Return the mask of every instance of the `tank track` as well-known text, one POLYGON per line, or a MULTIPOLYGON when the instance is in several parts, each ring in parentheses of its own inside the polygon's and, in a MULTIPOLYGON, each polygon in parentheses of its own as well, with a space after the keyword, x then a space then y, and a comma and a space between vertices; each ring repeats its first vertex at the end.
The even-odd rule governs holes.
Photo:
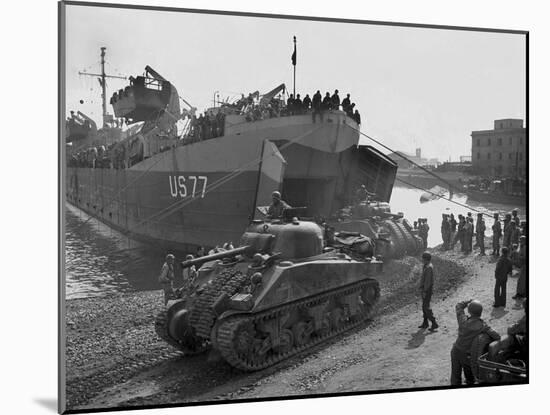
POLYGON ((206 285, 203 291, 194 304, 190 316, 189 321, 195 332, 195 336, 208 340, 210 337, 210 333, 216 318, 212 307, 217 299, 224 293, 230 297, 234 294, 238 292, 240 288, 248 282, 248 276, 232 268, 224 271, 217 275, 211 284, 206 285))
POLYGON ((263 369, 313 347, 357 326, 370 318, 374 312, 376 304, 380 296, 380 290, 378 282, 374 279, 368 278, 350 286, 343 287, 339 289, 291 303, 285 304, 278 307, 254 314, 242 314, 230 316, 216 324, 216 336, 215 343, 222 356, 230 365, 245 371, 254 371, 263 369), (306 309, 324 304, 354 293, 360 294, 362 290, 371 286, 375 293, 373 302, 368 309, 343 321, 339 327, 332 327, 324 333, 312 333, 308 341, 300 345, 293 344, 291 348, 281 353, 273 352, 265 359, 249 360, 236 350, 235 346, 239 330, 244 327, 257 324, 269 319, 278 318, 293 310, 306 309))
POLYGON ((404 239, 406 243, 406 253, 409 255, 414 255, 418 252, 417 249, 417 245, 415 240, 412 234, 407 230, 405 225, 402 223, 397 222, 396 225, 399 228, 403 235, 404 239))
POLYGON ((155 331, 160 338, 172 346, 176 348, 181 350, 182 348, 181 344, 172 338, 168 333, 167 310, 165 307, 161 312, 158 313, 155 319, 155 331))
POLYGON ((394 238, 393 241, 395 248, 395 257, 399 258, 405 255, 406 242, 403 235, 401 231, 398 227, 396 223, 391 220, 386 220, 385 223, 390 230, 391 236, 394 238))

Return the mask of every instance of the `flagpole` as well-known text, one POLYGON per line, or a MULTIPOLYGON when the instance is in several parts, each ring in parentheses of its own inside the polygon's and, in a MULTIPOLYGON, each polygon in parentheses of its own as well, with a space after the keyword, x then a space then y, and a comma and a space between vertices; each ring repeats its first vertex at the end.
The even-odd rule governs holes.
POLYGON ((293 67, 294 67, 294 71, 293 88, 293 95, 296 100, 295 83, 296 85, 296 36, 293 37, 294 45, 294 55, 295 59, 293 67))

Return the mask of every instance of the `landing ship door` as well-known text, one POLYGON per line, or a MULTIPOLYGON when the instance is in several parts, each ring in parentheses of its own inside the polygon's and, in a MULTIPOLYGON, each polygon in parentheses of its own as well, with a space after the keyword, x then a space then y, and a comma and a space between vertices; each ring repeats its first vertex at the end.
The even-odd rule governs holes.
POLYGON ((258 219, 264 218, 272 201, 272 192, 276 190, 281 191, 286 161, 274 143, 265 139, 262 150, 262 156, 260 164, 255 206, 253 218, 258 219))

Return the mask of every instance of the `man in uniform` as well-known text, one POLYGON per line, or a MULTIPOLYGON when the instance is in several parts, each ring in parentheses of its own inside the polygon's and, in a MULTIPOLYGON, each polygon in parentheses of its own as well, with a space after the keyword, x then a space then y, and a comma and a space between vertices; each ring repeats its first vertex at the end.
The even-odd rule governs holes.
POLYGON ((518 255, 518 263, 515 265, 520 268, 519 277, 517 282, 516 293, 512 298, 517 300, 523 298, 527 297, 527 288, 526 284, 527 274, 527 240, 526 236, 520 236, 520 245, 518 255))
POLYGON ((332 102, 331 97, 329 92, 326 92, 326 94, 323 100, 321 105, 321 109, 324 111, 332 109, 332 102))
POLYGON ((305 112, 306 112, 310 109, 311 105, 311 99, 308 94, 307 93, 303 101, 302 105, 305 112))
POLYGON ((519 227, 520 225, 520 220, 518 216, 516 215, 518 214, 517 210, 514 209, 512 212, 512 215, 511 220, 516 223, 516 227, 520 228, 519 227))
POLYGON ((367 190, 365 185, 363 183, 358 189, 356 192, 356 201, 358 204, 365 201, 369 202, 369 197, 377 196, 376 195, 376 193, 372 193, 367 190))
POLYGON ((509 250, 507 247, 503 247, 501 251, 501 255, 496 263, 495 274, 494 302, 493 307, 505 307, 506 303, 506 288, 508 276, 512 273, 513 267, 512 263, 508 256, 509 256, 509 250))
POLYGON ((342 110, 347 113, 348 111, 348 109, 351 104, 350 98, 350 94, 348 93, 346 97, 346 98, 343 99, 342 104, 342 110))
POLYGON ((419 286, 419 290, 422 300, 423 323, 418 327, 422 329, 428 328, 428 320, 432 324, 429 330, 433 332, 439 327, 436 321, 430 306, 431 298, 433 293, 434 277, 433 266, 431 262, 431 254, 425 251, 422 255, 423 264, 423 268, 419 286))
POLYGON ((451 228, 450 222, 449 222, 447 214, 442 214, 441 232, 442 236, 443 244, 443 250, 447 250, 450 248, 451 228))
POLYGON ((485 248, 484 244, 485 238, 485 232, 486 228, 482 213, 478 213, 476 228, 476 240, 477 244, 480 249, 480 255, 484 256, 485 254, 485 248))
POLYGON ((332 109, 337 110, 339 109, 340 103, 340 99, 338 93, 340 91, 336 90, 335 91, 331 98, 331 103, 332 109))
POLYGON ((284 210, 291 207, 286 202, 281 199, 281 193, 278 191, 274 191, 272 194, 272 203, 267 212, 267 217, 271 219, 277 219, 282 217, 284 210))
POLYGON ((294 114, 301 114, 303 109, 303 104, 299 93, 298 95, 297 93, 296 98, 294 101, 294 114))
POLYGON ((316 114, 319 114, 321 119, 321 123, 323 120, 323 114, 321 110, 322 104, 322 97, 319 90, 317 90, 313 97, 312 104, 313 113, 312 114, 313 122, 315 123, 316 118, 316 114))
POLYGON ((494 222, 492 226, 493 235, 492 239, 493 251, 492 255, 494 256, 498 256, 500 251, 500 239, 502 236, 502 229, 501 224, 499 218, 499 214, 495 212, 494 217, 494 222))
POLYGON ((465 219, 464 228, 464 252, 468 254, 472 251, 472 245, 473 229, 473 225, 470 217, 466 217, 465 219))
POLYGON ((355 110, 353 117, 353 118, 359 126, 361 123, 361 118, 360 114, 358 110, 355 110))
POLYGON ((294 114, 295 106, 295 100, 293 94, 290 94, 289 98, 287 100, 287 110, 289 115, 293 115, 294 114))
POLYGON ((428 238, 428 233, 430 228, 427 222, 427 218, 421 218, 419 221, 419 230, 418 235, 422 238, 423 242, 423 248, 427 250, 428 238))
POLYGON ((161 269, 161 272, 158 280, 160 282, 164 292, 164 301, 166 306, 168 301, 174 297, 174 290, 173 285, 175 277, 174 276, 174 262, 175 258, 173 254, 168 254, 164 263, 161 269))
POLYGON ((470 352, 473 340, 481 333, 486 333, 493 340, 500 340, 500 335, 496 332, 481 319, 482 310, 483 310, 482 304, 474 300, 460 301, 456 306, 456 312, 458 324, 458 336, 451 350, 451 385, 462 385, 462 371, 466 379, 466 384, 471 385, 475 383, 475 378, 472 372, 470 352), (465 311, 466 306, 470 315, 466 318, 465 311))

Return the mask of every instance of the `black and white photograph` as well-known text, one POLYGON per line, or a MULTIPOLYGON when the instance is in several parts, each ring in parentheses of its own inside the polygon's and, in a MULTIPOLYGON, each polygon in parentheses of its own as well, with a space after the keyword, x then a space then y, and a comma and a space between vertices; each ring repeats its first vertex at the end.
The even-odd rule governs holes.
POLYGON ((525 30, 343 19, 332 16, 301 16, 92 3, 66 1, 59 4, 59 132, 60 256, 60 412, 79 412, 363 394, 482 388, 530 383, 528 246, 529 134, 528 87, 529 31, 525 30))

